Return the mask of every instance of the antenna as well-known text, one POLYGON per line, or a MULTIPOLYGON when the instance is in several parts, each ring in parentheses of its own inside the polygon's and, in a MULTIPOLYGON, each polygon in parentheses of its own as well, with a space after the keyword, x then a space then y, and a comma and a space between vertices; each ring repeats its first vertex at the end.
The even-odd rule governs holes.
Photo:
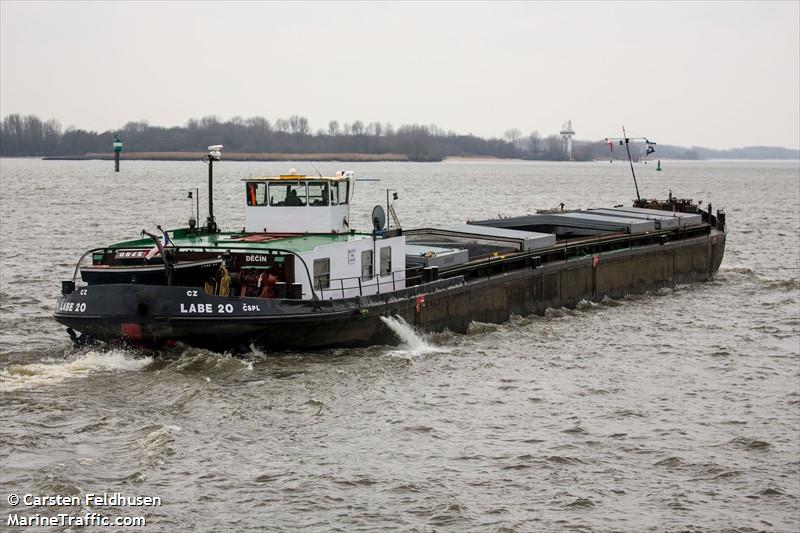
POLYGON ((320 178, 323 178, 322 174, 320 172, 317 168, 312 161, 309 161, 309 162, 320 178))

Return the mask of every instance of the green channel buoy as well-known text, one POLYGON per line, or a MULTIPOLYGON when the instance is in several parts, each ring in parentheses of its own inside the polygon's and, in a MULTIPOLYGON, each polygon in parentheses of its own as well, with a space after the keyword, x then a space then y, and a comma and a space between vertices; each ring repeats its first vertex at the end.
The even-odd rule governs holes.
POLYGON ((118 135, 114 135, 113 148, 115 156, 115 172, 119 172, 120 154, 123 148, 123 143, 120 139, 118 135))
POLYGON ((656 171, 660 171, 662 170, 661 165, 661 163, 659 159, 657 163, 657 167, 656 171))

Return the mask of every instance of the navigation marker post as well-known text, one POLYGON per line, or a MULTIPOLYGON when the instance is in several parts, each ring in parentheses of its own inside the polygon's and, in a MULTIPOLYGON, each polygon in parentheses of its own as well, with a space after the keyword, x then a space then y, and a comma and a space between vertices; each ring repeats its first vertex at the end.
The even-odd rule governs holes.
POLYGON ((119 172, 120 154, 123 148, 123 143, 120 139, 118 135, 115 134, 114 139, 113 145, 113 149, 115 154, 115 172, 119 172))

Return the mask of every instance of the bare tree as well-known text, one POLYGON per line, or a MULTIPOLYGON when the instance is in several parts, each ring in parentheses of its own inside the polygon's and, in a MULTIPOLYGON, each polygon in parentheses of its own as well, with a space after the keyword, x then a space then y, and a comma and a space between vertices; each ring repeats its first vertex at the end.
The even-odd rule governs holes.
POLYGON ((371 122, 367 127, 368 134, 376 137, 380 137, 383 132, 383 128, 380 122, 371 122))
POLYGON ((557 135, 553 134, 545 138, 544 143, 546 155, 548 159, 557 160, 565 159, 565 155, 563 147, 563 140, 557 135))
POLYGON ((357 136, 360 135, 364 135, 365 133, 365 128, 363 122, 357 120, 352 124, 351 129, 352 134, 357 136))
POLYGON ((340 134, 340 130, 339 123, 337 120, 331 120, 328 124, 328 134, 332 136, 336 136, 340 134))
POLYGON ((275 121, 275 129, 279 132, 285 133, 289 131, 289 122, 285 119, 280 118, 275 121))
MULTIPOLYGON (((124 131, 128 133, 141 133, 146 130, 148 126, 148 122, 145 120, 141 120, 139 121, 131 121, 127 122, 123 128, 124 131)), ((207 116, 200 119, 199 123, 199 127, 203 128, 207 128, 210 121, 214 120, 217 118, 212 116, 207 116)), ((215 124, 218 122, 214 122, 215 124)))
MULTIPOLYGON (((219 118, 215 115, 208 115, 200 118, 200 128, 209 128, 218 125, 220 122, 219 118)), ((140 121, 146 127, 148 122, 145 121, 140 121)))
POLYGON ((256 130, 269 131, 271 130, 271 126, 269 120, 263 117, 255 116, 249 118, 245 121, 246 125, 252 129, 256 130))
POLYGON ((303 116, 296 115, 292 115, 289 119, 289 129, 290 133, 303 136, 310 134, 310 127, 307 118, 303 116))
POLYGON ((51 119, 44 123, 43 129, 43 133, 45 144, 49 146, 55 146, 58 142, 61 136, 62 127, 59 121, 54 119, 51 119))
POLYGON ((520 130, 516 128, 512 128, 507 130, 504 134, 504 136, 509 143, 516 146, 518 141, 522 135, 520 130))
POLYGON ((532 131, 528 137, 528 148, 531 154, 535 154, 539 152, 541 148, 541 140, 540 135, 538 131, 532 131))

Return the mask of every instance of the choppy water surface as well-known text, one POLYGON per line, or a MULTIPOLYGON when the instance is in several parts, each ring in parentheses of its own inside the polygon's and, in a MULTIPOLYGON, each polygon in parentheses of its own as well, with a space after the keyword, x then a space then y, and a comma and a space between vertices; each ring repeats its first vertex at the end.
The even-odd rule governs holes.
MULTIPOLYGON (((0 220, 2 230, 0 387, 0 516, 6 524, 8 493, 71 494, 102 492, 161 496, 164 505, 146 510, 149 531, 295 530, 542 531, 799 530, 800 518, 800 173, 797 162, 666 162, 664 172, 639 166, 640 187, 649 196, 666 196, 668 190, 726 208, 730 230, 725 261, 713 281, 615 301, 587 302, 575 310, 555 309, 543 317, 517 317, 504 325, 473 324, 469 334, 415 337, 396 323, 403 344, 305 354, 252 353, 242 359, 188 348, 166 357, 120 350, 72 350, 63 329, 50 318, 59 289, 82 250, 138 235, 142 228, 181 226, 192 208, 185 191, 204 186, 206 167, 201 163, 128 162, 114 175, 111 162, 49 162, 5 159, 0 162, 0 220)), ((468 163, 316 165, 325 173, 345 167, 382 182, 358 182, 354 220, 366 227, 372 205, 385 202, 385 188, 399 190, 398 212, 405 226, 527 212, 565 202, 568 207, 608 206, 631 200, 632 184, 623 164, 468 163)), ((286 171, 288 164, 222 162, 217 168, 215 212, 224 229, 242 227, 242 176, 286 171)))

